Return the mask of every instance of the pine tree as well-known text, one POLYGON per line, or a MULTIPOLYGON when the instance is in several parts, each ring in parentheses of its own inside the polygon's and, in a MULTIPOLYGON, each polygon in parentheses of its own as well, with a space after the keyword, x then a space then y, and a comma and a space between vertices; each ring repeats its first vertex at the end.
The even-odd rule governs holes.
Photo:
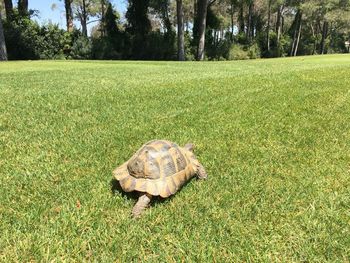
POLYGON ((119 32, 117 23, 117 19, 119 18, 115 13, 114 11, 111 3, 108 3, 108 6, 106 12, 104 16, 105 31, 107 36, 111 38, 115 38, 117 37, 119 32))
POLYGON ((147 57, 147 41, 148 35, 151 30, 151 24, 148 18, 148 13, 147 15, 149 4, 149 0, 141 0, 143 1, 135 0, 129 0, 129 5, 126 13, 126 17, 128 22, 127 24, 126 31, 130 36, 131 46, 131 57, 135 59, 143 59, 147 57))

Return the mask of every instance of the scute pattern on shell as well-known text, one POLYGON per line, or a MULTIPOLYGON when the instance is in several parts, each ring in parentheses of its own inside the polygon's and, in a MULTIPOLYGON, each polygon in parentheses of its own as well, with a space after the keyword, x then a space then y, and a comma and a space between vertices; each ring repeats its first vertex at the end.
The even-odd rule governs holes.
POLYGON ((119 167, 113 172, 115 177, 119 182, 124 191, 128 192, 136 190, 136 191, 145 192, 155 196, 167 197, 173 194, 188 180, 196 174, 197 168, 197 161, 192 153, 172 142, 164 140, 155 140, 149 142, 144 145, 133 155, 131 159, 119 167))

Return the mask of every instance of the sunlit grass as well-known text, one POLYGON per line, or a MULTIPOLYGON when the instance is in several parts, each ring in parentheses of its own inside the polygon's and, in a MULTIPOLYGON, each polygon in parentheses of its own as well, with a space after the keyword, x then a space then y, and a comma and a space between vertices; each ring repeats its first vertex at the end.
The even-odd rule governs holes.
POLYGON ((350 249, 350 55, 327 56, 231 62, 192 63, 160 62, 48 62, 50 61, 0 63, 0 260, 5 262, 14 261, 94 261, 105 262, 138 260, 163 262, 174 261, 267 261, 349 261, 350 249), (195 142, 197 156, 207 169, 210 178, 206 181, 192 181, 173 197, 161 202, 154 202, 139 221, 131 220, 130 213, 136 200, 119 192, 112 194, 110 187, 111 173, 114 168, 128 159, 144 142, 155 138, 172 140, 180 144, 195 142))

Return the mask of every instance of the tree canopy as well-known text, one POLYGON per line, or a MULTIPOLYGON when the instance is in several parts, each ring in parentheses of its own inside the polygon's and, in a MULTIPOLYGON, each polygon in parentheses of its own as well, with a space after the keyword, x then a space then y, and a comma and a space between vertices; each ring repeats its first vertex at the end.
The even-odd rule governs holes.
POLYGON ((45 24, 40 25, 32 19, 33 11, 28 9, 28 0, 21 0, 14 2, 7 0, 1 0, 2 25, 0 23, 0 43, 10 59, 42 59, 61 58, 112 59, 187 60, 222 60, 321 54, 349 52, 345 43, 350 39, 350 0, 161 0, 127 1, 127 11, 122 18, 109 0, 61 0, 64 4, 66 19, 66 29, 61 29, 56 25, 45 24), (87 25, 92 21, 99 22, 89 34, 87 25))

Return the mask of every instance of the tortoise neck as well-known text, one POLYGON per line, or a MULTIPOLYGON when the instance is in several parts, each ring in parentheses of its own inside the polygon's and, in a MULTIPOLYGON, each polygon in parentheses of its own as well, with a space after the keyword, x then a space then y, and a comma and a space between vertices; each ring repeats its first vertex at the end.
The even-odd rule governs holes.
POLYGON ((190 143, 187 143, 184 147, 185 149, 191 152, 195 151, 194 150, 194 144, 190 143))

